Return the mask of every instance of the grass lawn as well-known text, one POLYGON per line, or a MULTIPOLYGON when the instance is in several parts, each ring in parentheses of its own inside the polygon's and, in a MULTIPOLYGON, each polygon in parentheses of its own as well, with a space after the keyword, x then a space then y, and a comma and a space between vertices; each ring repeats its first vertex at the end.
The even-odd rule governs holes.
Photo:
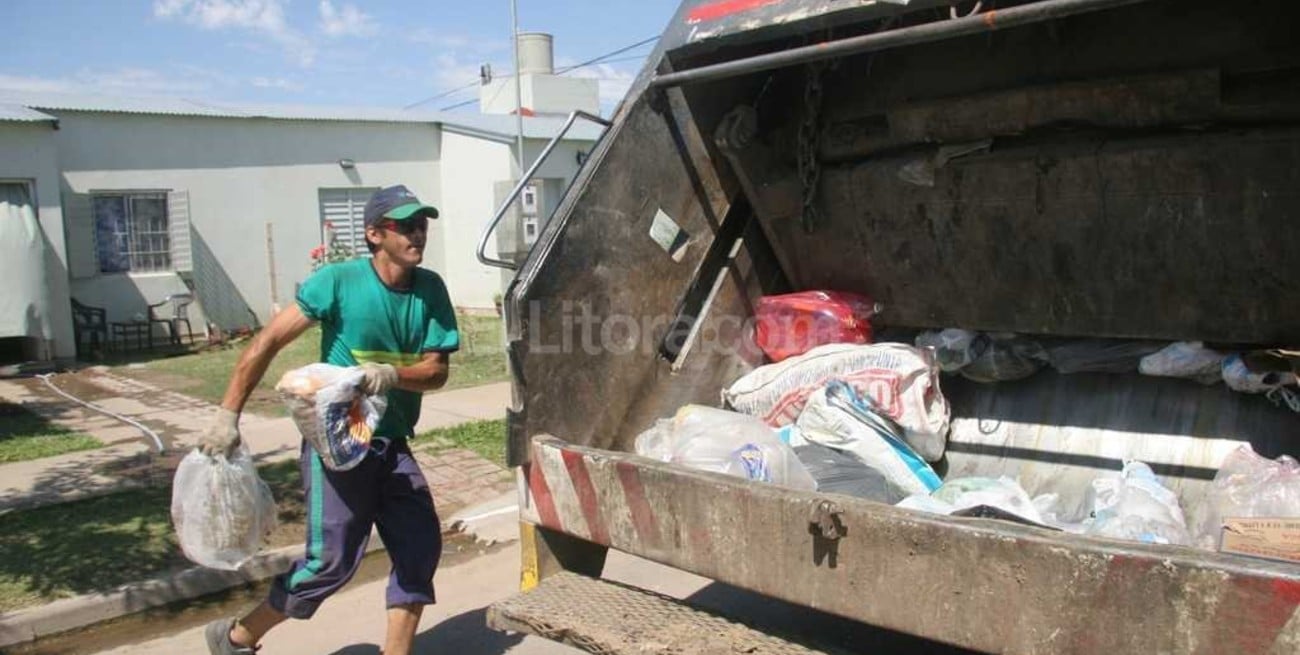
POLYGON ((504 343, 503 319, 495 316, 473 316, 461 314, 457 316, 461 339, 461 349, 452 356, 450 377, 444 390, 448 390, 475 386, 508 380, 504 343))
MULTIPOLYGON (((0 517, 0 613, 102 590, 194 566, 185 559, 176 543, 169 512, 171 491, 170 486, 126 491, 97 498, 1 514, 0 517)), ((280 525, 268 540, 268 548, 299 544, 303 538, 304 507, 297 459, 259 467, 259 475, 269 484, 278 504, 280 525)), ((473 422, 423 433, 412 443, 417 448, 434 451, 455 448, 467 448, 501 466, 505 466, 505 419, 473 422)))
POLYGON ((502 419, 470 422, 451 427, 432 430, 418 435, 412 443, 415 447, 434 451, 455 448, 464 448, 472 451, 499 466, 506 468, 506 421, 502 419))
POLYGON ((69 430, 54 424, 16 404, 0 401, 0 463, 17 462, 101 447, 103 443, 89 435, 69 430))
MULTIPOLYGON (((181 555, 170 520, 171 486, 126 491, 102 497, 0 514, 0 609, 1 613, 105 589, 193 566, 181 555)), ((259 475, 269 484, 278 504, 280 525, 268 540, 268 549, 302 543, 305 514, 297 459, 259 467, 259 475)), ((473 422, 423 433, 412 444, 417 448, 434 451, 455 448, 466 448, 501 466, 505 466, 505 419, 473 422)))
MULTIPOLYGON (((170 487, 126 491, 102 497, 0 515, 0 578, 0 613, 101 590, 192 566, 179 551, 170 520, 170 487)), ((270 536, 269 547, 278 547, 302 542, 303 507, 297 460, 260 467, 259 473, 270 486, 279 505, 280 527, 270 536)))
MULTIPOLYGON (((235 364, 249 342, 245 341, 228 347, 198 353, 156 359, 113 369, 117 373, 142 379, 214 403, 220 402, 235 364)), ((454 389, 508 380, 503 343, 502 320, 495 316, 477 316, 459 315, 458 320, 462 338, 460 351, 453 355, 450 379, 445 389, 454 389)), ((316 325, 278 354, 245 408, 252 413, 270 416, 286 415, 286 411, 273 386, 289 370, 318 361, 321 335, 320 327, 316 325)))

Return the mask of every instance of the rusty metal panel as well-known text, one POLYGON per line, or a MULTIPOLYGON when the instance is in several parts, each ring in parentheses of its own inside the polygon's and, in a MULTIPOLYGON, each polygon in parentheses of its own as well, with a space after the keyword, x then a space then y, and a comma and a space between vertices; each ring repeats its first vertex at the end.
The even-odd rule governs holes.
POLYGON ((825 222, 809 235, 795 221, 767 225, 787 250, 800 253, 788 271, 795 287, 864 290, 885 304, 884 323, 916 327, 959 326, 970 329, 1066 335, 1288 344, 1300 340, 1300 280, 1283 272, 1300 252, 1300 232, 1289 227, 1296 206, 1300 206, 1300 130, 1231 130, 1145 138, 1087 137, 1048 144, 1029 143, 953 160, 935 171, 933 187, 901 180, 902 168, 932 154, 877 159, 824 171, 821 202, 825 222))
POLYGON ((1213 69, 1127 78, 1033 86, 956 98, 903 104, 888 110, 887 119, 890 133, 897 143, 960 142, 1005 135, 1019 135, 1036 128, 1061 124, 1126 129, 1202 123, 1214 119, 1220 107, 1220 72, 1213 69))
POLYGON ((844 496, 800 492, 672 466, 629 455, 569 445, 549 437, 534 438, 524 519, 550 528, 595 539, 614 548, 778 598, 883 627, 982 651, 1031 655, 1149 653, 1293 653, 1300 649, 1300 567, 1175 547, 1162 547, 1080 537, 984 519, 938 518, 844 496))
MULTIPOLYGON (((515 407, 513 435, 557 432, 566 434, 579 443, 610 444, 590 441, 616 435, 641 385, 654 371, 663 338, 728 213, 733 193, 727 189, 676 91, 663 97, 640 97, 622 116, 592 155, 593 160, 564 199, 509 292, 510 353, 519 405, 515 407), (669 253, 654 235, 656 217, 662 216, 681 229, 680 244, 669 253)), ((527 454, 517 437, 512 443, 512 464, 527 454)))

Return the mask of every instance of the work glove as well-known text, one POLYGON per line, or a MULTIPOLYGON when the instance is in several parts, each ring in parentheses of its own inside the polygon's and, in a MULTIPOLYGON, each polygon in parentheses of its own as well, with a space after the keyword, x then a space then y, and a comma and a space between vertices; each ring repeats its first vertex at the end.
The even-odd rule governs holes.
POLYGON ((233 455, 241 440, 238 428, 239 413, 219 406, 217 416, 206 432, 202 434, 198 443, 199 450, 209 457, 224 456, 228 458, 233 455))
POLYGON ((358 388, 367 395, 382 396, 399 382, 396 368, 390 364, 366 363, 360 367, 364 377, 358 388))

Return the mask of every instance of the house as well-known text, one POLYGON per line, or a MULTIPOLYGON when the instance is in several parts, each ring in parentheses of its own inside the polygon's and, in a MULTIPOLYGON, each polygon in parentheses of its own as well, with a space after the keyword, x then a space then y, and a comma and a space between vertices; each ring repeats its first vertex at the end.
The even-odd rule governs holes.
MULTIPOLYGON (((475 252, 482 231, 516 178, 516 116, 355 108, 261 106, 154 97, 117 97, 0 91, 0 203, 0 210, 23 219, 0 224, 0 272, 10 281, 0 310, 0 361, 71 358, 74 352, 70 299, 106 308, 108 323, 140 320, 149 305, 177 293, 191 292, 199 299, 191 315, 197 331, 210 324, 228 330, 264 324, 278 309, 293 301, 296 288, 312 271, 311 250, 331 238, 351 253, 365 254, 361 223, 363 205, 375 188, 401 182, 440 210, 442 218, 431 223, 424 265, 442 274, 457 306, 489 309, 502 287, 502 271, 478 264, 475 252), (6 340, 22 357, 2 349, 6 340)), ((548 216, 602 129, 579 121, 543 165, 525 196, 519 224, 503 232, 518 245, 490 242, 488 255, 519 256, 540 230, 536 220, 548 216)), ((522 119, 525 166, 559 133, 564 117, 533 110, 522 119)))

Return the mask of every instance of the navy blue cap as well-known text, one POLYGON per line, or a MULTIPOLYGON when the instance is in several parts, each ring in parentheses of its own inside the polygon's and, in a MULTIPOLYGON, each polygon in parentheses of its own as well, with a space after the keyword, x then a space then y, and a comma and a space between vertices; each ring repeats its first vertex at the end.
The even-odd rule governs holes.
POLYGON ((371 197, 364 208, 364 225, 368 227, 376 224, 385 219, 394 220, 404 220, 417 215, 423 215, 433 219, 438 217, 438 211, 434 206, 422 204, 412 191, 402 184, 379 189, 371 197))

